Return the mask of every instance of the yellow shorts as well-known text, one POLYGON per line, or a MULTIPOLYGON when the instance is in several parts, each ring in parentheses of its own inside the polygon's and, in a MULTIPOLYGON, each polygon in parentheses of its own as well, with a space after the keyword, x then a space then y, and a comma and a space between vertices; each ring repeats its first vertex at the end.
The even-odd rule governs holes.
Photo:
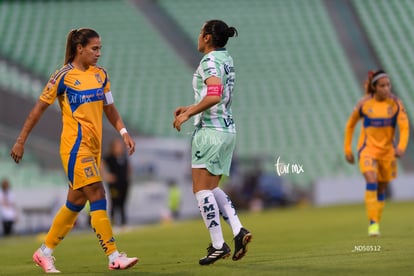
POLYGON ((396 178, 397 174, 397 163, 395 158, 387 160, 375 159, 369 156, 361 156, 359 160, 359 164, 360 170, 363 173, 371 171, 375 172, 378 182, 388 182, 396 178))
POLYGON ((62 163, 71 188, 75 190, 80 188, 91 184, 97 182, 101 182, 102 180, 100 172, 100 156, 88 155, 73 155, 67 154, 65 155, 61 155, 62 163))

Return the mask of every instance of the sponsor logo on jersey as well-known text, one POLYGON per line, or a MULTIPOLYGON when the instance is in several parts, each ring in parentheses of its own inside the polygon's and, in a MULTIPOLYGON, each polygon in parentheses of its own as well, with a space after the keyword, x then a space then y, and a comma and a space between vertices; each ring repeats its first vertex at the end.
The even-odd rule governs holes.
POLYGON ((47 84, 46 87, 46 92, 47 92, 51 91, 49 90, 52 89, 56 82, 56 80, 52 78, 51 78, 47 84))
POLYGON ((104 94, 102 89, 98 89, 97 88, 96 95, 98 99, 103 99, 104 98, 104 94))
POLYGON ((235 71, 233 66, 230 66, 227 64, 224 65, 224 70, 227 75, 230 73, 234 72, 235 71))
POLYGON ((387 111, 388 115, 392 115, 393 114, 393 110, 392 106, 389 106, 387 109, 387 111))
POLYGON ((81 159, 81 163, 87 163, 94 162, 95 160, 93 156, 88 156, 90 157, 86 157, 81 159))

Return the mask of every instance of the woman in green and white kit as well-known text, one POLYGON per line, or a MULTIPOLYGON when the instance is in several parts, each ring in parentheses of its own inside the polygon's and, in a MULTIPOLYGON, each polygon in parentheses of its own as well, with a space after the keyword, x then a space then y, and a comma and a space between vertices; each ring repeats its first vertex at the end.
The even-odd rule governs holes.
POLYGON ((174 128, 180 131, 181 125, 194 115, 195 130, 192 141, 192 168, 193 190, 202 216, 211 238, 211 244, 207 249, 207 255, 199 260, 200 265, 210 265, 219 259, 227 257, 231 254, 231 250, 224 240, 220 222, 220 212, 224 219, 231 227, 234 235, 235 249, 232 260, 236 261, 241 259, 247 252, 247 245, 252 237, 251 233, 242 226, 235 209, 229 197, 218 186, 222 174, 229 175, 230 167, 236 139, 236 129, 231 110, 231 106, 235 81, 235 72, 232 59, 225 47, 229 37, 237 36, 237 30, 220 20, 211 20, 204 23, 198 38, 198 51, 205 53, 193 77, 193 86, 195 94, 195 105, 178 107, 174 113, 175 119, 173 123, 174 128))

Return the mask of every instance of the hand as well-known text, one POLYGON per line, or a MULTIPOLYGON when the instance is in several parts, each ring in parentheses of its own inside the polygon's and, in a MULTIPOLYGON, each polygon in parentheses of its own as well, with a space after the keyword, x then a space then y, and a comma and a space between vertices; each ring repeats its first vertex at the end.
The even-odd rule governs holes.
POLYGON ((13 147, 10 154, 12 158, 13 158, 16 163, 19 163, 23 156, 24 152, 24 145, 21 143, 16 142, 13 147))
POLYGON ((132 155, 135 151, 135 142, 130 136, 128 133, 126 133, 123 135, 123 139, 125 144, 128 151, 128 155, 132 155))
POLYGON ((109 183, 110 185, 116 182, 117 180, 117 178, 115 174, 109 173, 110 174, 106 175, 106 177, 105 181, 109 183))
POLYGON ((181 106, 177 108, 174 112, 174 118, 175 118, 186 111, 186 110, 189 108, 185 106, 181 106))
POLYGON ((351 152, 351 154, 346 154, 345 157, 346 161, 351 164, 354 164, 355 162, 354 156, 351 152))
POLYGON ((182 113, 176 117, 173 123, 173 127, 177 129, 177 131, 180 131, 181 129, 181 125, 185 122, 190 118, 188 114, 184 112, 185 113, 182 113))
POLYGON ((395 157, 399 158, 403 156, 404 155, 404 151, 400 150, 402 149, 396 148, 395 151, 395 157))

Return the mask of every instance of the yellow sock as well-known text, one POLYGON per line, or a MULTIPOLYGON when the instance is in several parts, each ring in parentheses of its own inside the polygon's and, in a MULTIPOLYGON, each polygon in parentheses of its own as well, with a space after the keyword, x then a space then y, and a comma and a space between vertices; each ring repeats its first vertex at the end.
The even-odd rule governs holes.
POLYGON ((377 216, 378 218, 378 223, 381 219, 381 218, 384 206, 385 206, 385 193, 381 194, 378 194, 377 199, 377 212, 378 212, 377 216))
POLYGON ((91 224, 94 231, 95 232, 100 244, 106 255, 109 255, 117 250, 114 237, 113 236, 112 227, 106 211, 106 200, 102 199, 97 201, 90 204, 91 210, 91 224))
POLYGON ((377 183, 367 183, 366 185, 365 198, 365 202, 367 214, 368 218, 371 223, 374 222, 378 222, 378 210, 377 189, 377 183))
POLYGON ((45 244, 48 248, 53 249, 60 243, 71 229, 72 229, 75 222, 80 211, 82 210, 83 206, 74 205, 68 202, 62 206, 55 216, 55 217, 45 239, 45 244))

